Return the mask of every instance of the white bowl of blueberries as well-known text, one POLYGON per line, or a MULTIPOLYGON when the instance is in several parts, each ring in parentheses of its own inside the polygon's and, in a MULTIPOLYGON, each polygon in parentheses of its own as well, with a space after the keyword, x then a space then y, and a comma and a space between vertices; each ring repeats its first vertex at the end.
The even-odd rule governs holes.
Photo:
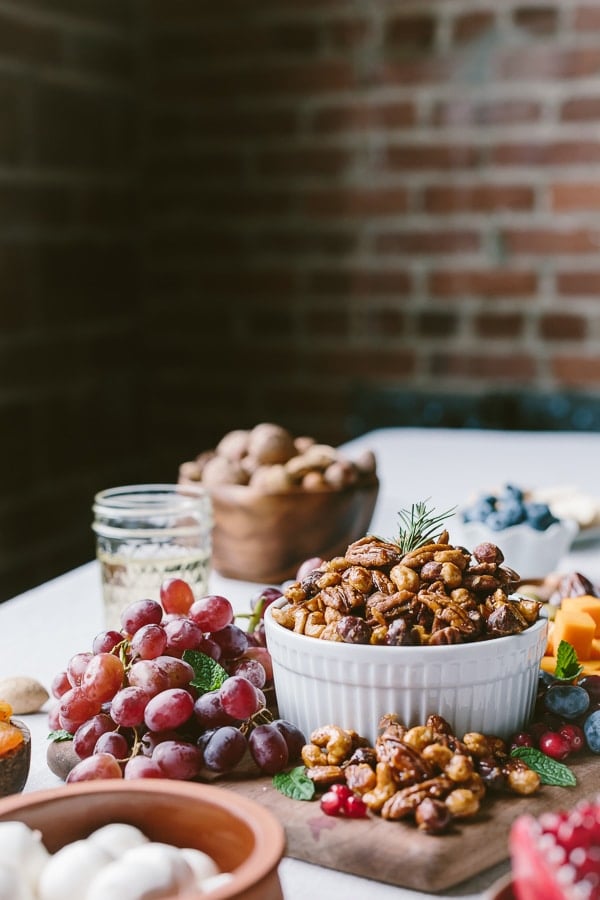
POLYGON ((578 531, 578 525, 574 520, 555 517, 548 504, 529 499, 526 491, 512 484, 506 484, 500 491, 481 495, 460 511, 459 518, 463 543, 469 547, 487 541, 494 543, 503 551, 505 564, 517 572, 522 581, 542 579, 557 569, 561 559, 568 551, 578 531))

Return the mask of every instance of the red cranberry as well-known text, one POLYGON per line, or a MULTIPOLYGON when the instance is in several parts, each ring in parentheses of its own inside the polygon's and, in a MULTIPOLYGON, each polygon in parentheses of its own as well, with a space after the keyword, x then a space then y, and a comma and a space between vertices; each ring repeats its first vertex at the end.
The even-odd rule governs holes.
POLYGON ((510 748, 511 750, 517 747, 535 747, 535 741, 533 735, 527 732, 518 732, 511 737, 510 744, 510 748))
POLYGON ((539 749, 547 755, 556 760, 562 760, 566 758, 572 750, 568 739, 559 732, 547 731, 539 738, 539 749))
POLYGON ((561 727, 559 732, 569 743, 571 752, 580 752, 585 746, 585 736, 583 731, 579 726, 569 723, 561 727))

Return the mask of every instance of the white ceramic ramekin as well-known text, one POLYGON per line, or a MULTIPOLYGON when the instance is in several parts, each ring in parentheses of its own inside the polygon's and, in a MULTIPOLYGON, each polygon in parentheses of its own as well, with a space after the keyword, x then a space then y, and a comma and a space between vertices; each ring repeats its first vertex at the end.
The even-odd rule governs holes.
POLYGON ((506 738, 523 727, 532 714, 536 696, 539 667, 547 643, 547 620, 541 619, 520 634, 474 643, 435 646, 397 647, 350 644, 317 639, 298 634, 278 624, 267 609, 265 616, 266 641, 273 661, 275 691, 280 715, 298 725, 307 738, 315 728, 332 723, 353 730, 372 741, 377 737, 381 716, 394 712, 407 727, 425 723, 428 714, 439 714, 445 718, 458 736, 474 731, 506 738))

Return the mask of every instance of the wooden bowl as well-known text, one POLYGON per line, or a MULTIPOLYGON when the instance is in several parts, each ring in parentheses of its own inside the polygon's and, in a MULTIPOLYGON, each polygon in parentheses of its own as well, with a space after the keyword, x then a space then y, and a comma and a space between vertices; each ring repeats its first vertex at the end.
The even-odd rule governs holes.
MULTIPOLYGON (((0 821, 18 820, 41 832, 47 849, 52 853, 68 843, 86 837, 97 828, 112 822, 127 823, 140 828, 149 839, 184 847, 192 847, 208 853, 222 870, 233 873, 233 879, 211 893, 211 900, 229 900, 234 897, 249 900, 284 900, 276 870, 284 850, 284 830, 270 812, 251 800, 215 786, 161 779, 124 781, 114 780, 84 782, 8 797, 0 801, 0 821)), ((200 893, 188 896, 192 900, 206 896, 200 893)))
POLYGON ((304 560, 314 557, 329 559, 343 554, 350 543, 365 535, 372 517, 379 489, 376 478, 368 484, 340 490, 310 492, 301 489, 279 494, 268 494, 244 485, 222 485, 210 489, 214 515, 212 562, 215 569, 223 576, 252 582, 279 583, 294 576, 299 566, 304 560))

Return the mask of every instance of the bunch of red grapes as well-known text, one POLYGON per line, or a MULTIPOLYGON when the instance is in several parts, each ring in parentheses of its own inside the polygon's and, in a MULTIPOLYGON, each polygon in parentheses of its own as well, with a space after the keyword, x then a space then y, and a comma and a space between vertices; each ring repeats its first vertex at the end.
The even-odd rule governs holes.
POLYGON ((277 588, 266 588, 253 602, 254 608, 247 631, 235 625, 233 607, 227 598, 212 594, 196 600, 188 583, 175 577, 162 583, 159 602, 147 598, 131 603, 121 614, 121 630, 104 630, 95 637, 90 651, 76 653, 53 681, 52 692, 57 701, 50 713, 50 728, 72 734, 74 751, 80 759, 67 776, 69 782, 108 778, 170 778, 186 780, 229 773, 249 756, 261 773, 276 774, 297 760, 306 738, 294 724, 271 716, 264 693, 272 688, 272 663, 264 641, 262 616, 267 605, 282 594, 277 588), (214 686, 206 688, 205 675, 214 686))

